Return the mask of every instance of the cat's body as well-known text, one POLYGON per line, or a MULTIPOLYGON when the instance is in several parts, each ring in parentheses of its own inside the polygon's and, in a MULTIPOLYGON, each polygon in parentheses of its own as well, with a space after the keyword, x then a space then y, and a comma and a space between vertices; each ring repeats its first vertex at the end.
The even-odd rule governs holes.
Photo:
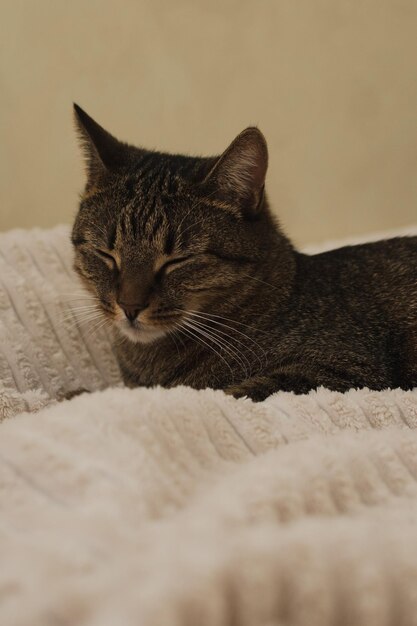
MULTIPOLYGON (((237 352, 221 352, 232 367, 232 372, 217 354, 182 334, 177 338, 170 336, 149 345, 134 344, 126 340, 118 344, 118 356, 126 383, 133 386, 157 384, 168 387, 185 384, 198 388, 210 387, 226 389, 236 395, 247 395, 255 399, 263 399, 278 389, 303 393, 320 385, 339 391, 365 386, 374 389, 417 387, 417 331, 415 319, 417 307, 416 281, 417 269, 417 237, 397 239, 343 248, 312 256, 294 252, 296 267, 291 291, 286 302, 277 304, 271 291, 280 287, 274 284, 274 276, 269 275, 269 284, 252 283, 250 293, 223 307, 220 302, 216 305, 216 318, 196 317, 196 321, 208 324, 209 328, 225 332, 237 352), (398 268, 405 258, 409 269, 398 273, 398 268), (239 324, 232 324, 231 319, 239 320, 239 324)), ((208 335, 202 335, 201 340, 209 341, 208 335)))
POLYGON ((275 223, 263 194, 267 155, 263 137, 255 128, 243 132, 220 158, 193 158, 152 153, 120 144, 78 109, 78 123, 87 147, 90 177, 72 235, 77 252, 76 267, 115 326, 115 344, 125 384, 169 387, 184 384, 197 388, 211 387, 260 400, 280 389, 302 393, 319 386, 344 391, 352 387, 388 388, 417 386, 417 237, 403 238, 343 248, 310 257, 296 251, 275 223))

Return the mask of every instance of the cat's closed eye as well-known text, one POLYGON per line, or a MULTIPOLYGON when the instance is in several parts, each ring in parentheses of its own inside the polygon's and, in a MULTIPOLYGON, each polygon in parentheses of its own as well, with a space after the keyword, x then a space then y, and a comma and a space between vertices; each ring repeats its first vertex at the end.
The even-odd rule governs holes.
POLYGON ((189 254, 190 255, 185 255, 181 257, 177 257, 166 261, 158 268, 157 274, 161 276, 161 275, 169 273, 175 269, 183 265, 187 262, 193 259, 195 255, 189 254))
POLYGON ((104 261, 109 268, 114 270, 118 270, 117 262, 114 256, 108 252, 98 248, 93 251, 97 254, 97 256, 100 258, 104 261))

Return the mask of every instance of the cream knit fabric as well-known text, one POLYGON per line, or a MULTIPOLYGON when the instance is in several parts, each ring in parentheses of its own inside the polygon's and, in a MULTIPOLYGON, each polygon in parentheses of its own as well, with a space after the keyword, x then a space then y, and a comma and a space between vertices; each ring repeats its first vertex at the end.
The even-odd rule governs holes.
POLYGON ((69 240, 69 227, 59 226, 50 230, 34 229, 30 231, 16 230, 0 234, 0 420, 26 409, 34 410, 73 390, 84 388, 92 391, 120 383, 120 374, 105 331, 100 329, 96 332, 93 324, 80 324, 84 308, 89 303, 88 297, 72 270, 72 253, 69 240))
POLYGON ((24 414, 4 421, 0 428, 0 623, 9 626, 55 626, 63 624, 82 626, 335 626, 407 626, 417 623, 417 392, 385 392, 351 391, 344 395, 323 390, 301 397, 280 393, 259 404, 231 398, 220 392, 179 388, 171 390, 115 389, 84 395, 33 414, 24 414))

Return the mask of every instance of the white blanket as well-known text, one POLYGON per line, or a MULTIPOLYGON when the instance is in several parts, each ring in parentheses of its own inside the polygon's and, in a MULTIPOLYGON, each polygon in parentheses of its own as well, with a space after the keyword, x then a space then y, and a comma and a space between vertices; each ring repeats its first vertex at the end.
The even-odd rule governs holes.
POLYGON ((395 626, 417 624, 417 391, 331 393, 324 390, 301 397, 280 393, 260 404, 230 398, 219 392, 180 388, 172 390, 110 390, 82 396, 34 414, 26 414, 4 421, 0 429, 0 623, 5 626, 138 626, 269 626, 273 625, 322 626, 395 626))
POLYGON ((2 291, 0 295, 0 410, 4 419, 0 428, 0 626, 321 626, 405 626, 417 624, 417 391, 352 391, 343 395, 322 389, 305 396, 279 393, 260 404, 234 399, 215 391, 103 388, 120 383, 117 367, 105 333, 99 339, 62 317, 63 291, 71 290, 70 255, 65 227, 53 231, 15 232, 0 236, 2 291), (56 404, 55 397, 79 386, 98 391, 56 404))
POLYGON ((92 391, 120 384, 120 373, 107 336, 103 329, 96 326, 97 319, 90 324, 80 323, 83 318, 90 317, 90 299, 72 270, 72 255, 69 226, 59 226, 50 230, 16 230, 0 234, 0 420, 27 409, 35 410, 72 391, 82 388, 92 391))

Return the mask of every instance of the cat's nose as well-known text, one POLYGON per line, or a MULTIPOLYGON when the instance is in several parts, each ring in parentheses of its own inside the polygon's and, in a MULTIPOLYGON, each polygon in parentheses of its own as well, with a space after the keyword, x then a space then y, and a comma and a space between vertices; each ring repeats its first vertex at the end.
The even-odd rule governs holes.
POLYGON ((124 312, 127 319, 131 322, 132 322, 136 319, 143 307, 139 307, 138 305, 128 305, 120 303, 120 306, 124 312))

